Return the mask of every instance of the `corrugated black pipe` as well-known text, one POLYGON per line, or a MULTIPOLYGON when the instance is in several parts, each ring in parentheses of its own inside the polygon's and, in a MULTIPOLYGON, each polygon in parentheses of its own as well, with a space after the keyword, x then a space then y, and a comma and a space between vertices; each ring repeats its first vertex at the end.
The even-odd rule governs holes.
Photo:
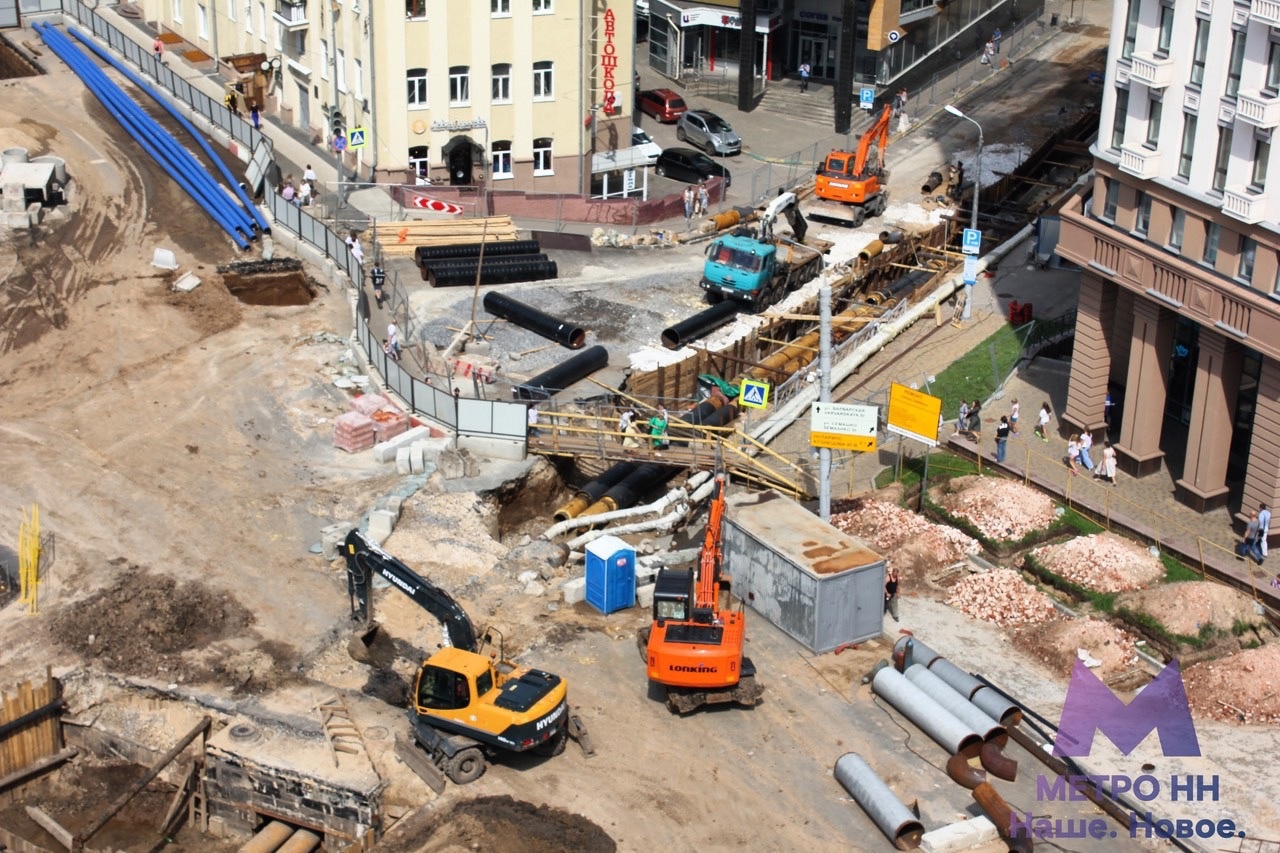
POLYGON ((498 293, 490 292, 485 295, 483 302, 485 310, 492 315, 505 319, 570 349, 580 349, 585 343, 585 330, 522 303, 510 297, 498 293))
POLYGON ((512 392, 517 399, 530 400, 543 400, 552 397, 594 372, 608 366, 608 352, 605 347, 597 345, 582 351, 556 366, 515 387, 512 392))
MULTIPOLYGON (((490 265, 487 261, 479 274, 480 284, 487 285, 538 281, 557 278, 558 273, 557 262, 546 260, 507 265, 490 265)), ((475 284, 478 263, 467 266, 460 266, 437 270, 428 268, 426 272, 427 280, 435 287, 445 287, 475 284)))
POLYGON ((661 334, 662 344, 669 349, 678 349, 729 322, 737 315, 740 305, 732 300, 727 300, 708 308, 664 330, 661 334))
POLYGON ((646 493, 670 480, 681 469, 677 466, 666 465, 657 463, 647 463, 640 466, 620 483, 612 487, 597 501, 585 510, 581 515, 592 515, 632 507, 646 493))
POLYGON ((484 255, 485 259, 507 256, 539 253, 541 249, 538 240, 519 240, 515 241, 480 243, 481 242, 453 244, 440 246, 420 246, 415 249, 414 257, 417 264, 421 265, 424 261, 448 258, 477 258, 480 254, 480 247, 484 245, 484 255))
MULTIPOLYGON (((469 270, 473 278, 476 267, 479 263, 479 259, 474 257, 432 259, 418 264, 421 280, 430 281, 434 273, 464 269, 469 270)), ((506 267, 534 263, 548 263, 549 260, 545 254, 503 256, 498 258, 484 257, 483 268, 487 270, 498 267, 506 267)))
POLYGON ((555 512, 553 518, 558 522, 565 521, 575 517, 597 500, 610 488, 623 480, 634 471, 639 463, 619 462, 608 469, 597 478, 580 489, 571 500, 555 512))

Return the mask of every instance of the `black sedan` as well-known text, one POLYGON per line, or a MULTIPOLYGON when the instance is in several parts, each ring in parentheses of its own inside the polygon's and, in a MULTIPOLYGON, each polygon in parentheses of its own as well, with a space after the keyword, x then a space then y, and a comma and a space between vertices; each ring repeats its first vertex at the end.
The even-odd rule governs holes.
POLYGON ((731 185, 731 176, 729 170, 702 152, 687 148, 667 148, 658 157, 654 168, 658 175, 690 183, 694 183, 715 177, 724 177, 726 185, 731 185))

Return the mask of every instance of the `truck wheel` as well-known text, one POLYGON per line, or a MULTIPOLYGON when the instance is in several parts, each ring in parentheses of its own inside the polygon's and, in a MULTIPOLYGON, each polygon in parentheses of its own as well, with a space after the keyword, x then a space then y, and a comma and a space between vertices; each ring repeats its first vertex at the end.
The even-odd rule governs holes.
POLYGON ((715 305, 720 303, 723 299, 724 295, 718 291, 708 290, 705 293, 705 297, 708 304, 715 305))
POLYGON ((862 226, 865 220, 866 212, 864 208, 856 208, 852 215, 851 224, 852 228, 858 228, 862 226))
POLYGON ((456 784, 465 784, 475 781, 483 775, 487 767, 487 763, 482 751, 478 748, 472 747, 460 751, 446 759, 444 769, 447 776, 456 784))
POLYGON ((562 725, 558 729, 556 733, 547 741, 539 745, 532 750, 536 755, 553 757, 562 754, 565 750, 568 737, 567 731, 567 727, 562 725))

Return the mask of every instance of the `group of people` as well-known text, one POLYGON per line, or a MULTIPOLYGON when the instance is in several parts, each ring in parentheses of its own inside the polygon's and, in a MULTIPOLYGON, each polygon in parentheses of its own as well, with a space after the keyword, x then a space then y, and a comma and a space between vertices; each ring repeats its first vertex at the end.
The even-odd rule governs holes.
MULTIPOLYGON (((1078 476, 1081 467, 1093 474, 1094 479, 1100 479, 1116 485, 1117 455, 1109 440, 1105 441, 1101 458, 1096 464, 1093 458, 1094 442, 1091 430, 1086 426, 1081 432, 1069 435, 1066 455, 1062 458, 1073 476, 1078 476)), ((1006 460, 1007 443, 1011 435, 1017 435, 1020 415, 1020 402, 1015 398, 1011 401, 1009 414, 1001 416, 995 433, 996 461, 1001 464, 1006 460)), ((975 399, 972 403, 961 401, 956 424, 956 432, 977 443, 981 437, 981 402, 975 399)), ((1044 401, 1038 413, 1034 434, 1044 442, 1048 442, 1048 429, 1052 419, 1052 409, 1049 401, 1044 401)))
MULTIPOLYGON (((1252 512, 1242 542, 1237 547, 1237 557, 1241 559, 1248 557, 1254 560, 1258 565, 1262 565, 1268 552, 1267 540, 1269 535, 1269 527, 1272 514, 1267 504, 1261 503, 1257 511, 1252 512)), ((1272 587, 1280 587, 1280 581, 1272 579, 1272 587)))
MULTIPOLYGON (((304 171, 301 181, 296 182, 292 173, 286 176, 279 189, 280 194, 283 199, 300 207, 311 205, 314 200, 317 175, 309 163, 304 171)), ((348 237, 348 246, 353 241, 348 237)))
POLYGON ((709 193, 704 180, 695 187, 691 185, 685 188, 682 197, 685 217, 687 221, 705 215, 709 208, 709 193))

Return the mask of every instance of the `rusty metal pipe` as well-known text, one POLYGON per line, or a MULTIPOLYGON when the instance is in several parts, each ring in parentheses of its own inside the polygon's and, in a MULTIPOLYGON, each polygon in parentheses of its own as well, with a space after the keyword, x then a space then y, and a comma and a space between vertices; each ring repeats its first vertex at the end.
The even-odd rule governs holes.
POLYGON ((273 853, 294 834, 294 827, 280 821, 272 821, 265 826, 246 843, 240 847, 239 853, 273 853))
MULTIPOLYGON (((997 740, 992 740, 983 744, 980 753, 980 760, 984 769, 996 777, 1010 782, 1016 781, 1018 762, 1003 753, 1004 743, 997 740)), ((1008 737, 1007 732, 1002 735, 1001 740, 1007 743, 1008 737)))
POLYGON ((955 754, 950 757, 946 763, 947 775, 954 781, 967 789, 972 790, 986 781, 986 773, 981 769, 973 767, 963 755, 955 754))
POLYGON ((923 825, 906 807, 894 793, 857 753, 846 753, 835 764, 834 773, 835 777, 899 851, 913 849, 920 845, 923 834, 923 825))
POLYGON ((1014 821, 1012 808, 989 783, 984 782, 973 789, 973 796, 984 812, 992 821, 1011 853, 1029 853, 1033 848, 1033 841, 1027 828, 1020 824, 1017 833, 1013 831, 1014 821))

